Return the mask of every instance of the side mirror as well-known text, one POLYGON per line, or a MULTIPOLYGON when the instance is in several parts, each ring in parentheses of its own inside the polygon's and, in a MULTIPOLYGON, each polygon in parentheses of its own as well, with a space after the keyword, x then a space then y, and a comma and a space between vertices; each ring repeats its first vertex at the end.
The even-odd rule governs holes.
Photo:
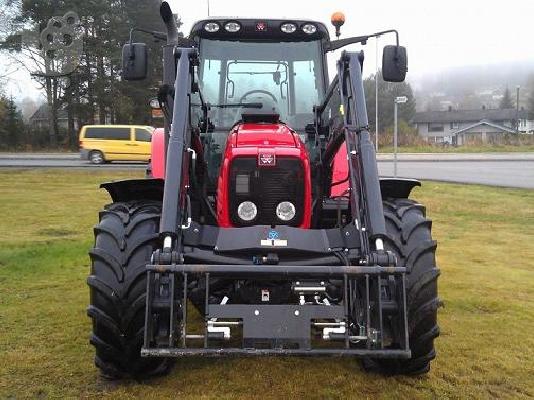
POLYGON ((147 48, 145 43, 128 43, 123 46, 122 55, 122 79, 129 81, 142 80, 146 78, 148 69, 147 64, 147 48))
POLYGON ((407 70, 407 53, 405 47, 392 45, 388 45, 383 48, 382 71, 383 79, 388 82, 404 82, 407 70))

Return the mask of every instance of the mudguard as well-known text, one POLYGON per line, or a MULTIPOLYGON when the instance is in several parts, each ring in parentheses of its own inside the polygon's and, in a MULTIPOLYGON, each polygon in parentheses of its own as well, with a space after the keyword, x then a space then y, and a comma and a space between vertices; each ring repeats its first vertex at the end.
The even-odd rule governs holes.
POLYGON ((164 188, 164 179, 130 179, 124 180, 103 183, 99 186, 107 191, 114 202, 126 202, 136 200, 151 200, 162 201, 164 188))
POLYGON ((410 194, 414 187, 421 186, 421 182, 417 179, 403 178, 380 178, 380 186, 382 197, 383 199, 390 198, 409 198, 410 194))

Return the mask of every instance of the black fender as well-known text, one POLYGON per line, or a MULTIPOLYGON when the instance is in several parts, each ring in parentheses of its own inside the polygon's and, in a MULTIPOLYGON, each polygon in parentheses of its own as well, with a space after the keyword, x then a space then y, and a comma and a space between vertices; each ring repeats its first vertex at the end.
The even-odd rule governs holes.
POLYGON ((380 188, 383 199, 390 198, 409 198, 410 194, 414 187, 421 186, 421 182, 417 179, 403 178, 380 178, 379 182, 380 184, 380 188))
POLYGON ((164 179, 128 179, 117 181, 101 183, 100 188, 103 188, 107 191, 114 202, 125 202, 135 200, 148 200, 163 201, 164 184, 164 179))
MULTIPOLYGON (((163 201, 164 179, 129 179, 104 183, 99 186, 107 191, 114 202, 123 202, 142 199, 147 200, 163 201)), ((415 179, 401 178, 380 178, 380 187, 382 198, 408 198, 414 187, 421 186, 421 182, 415 179)))

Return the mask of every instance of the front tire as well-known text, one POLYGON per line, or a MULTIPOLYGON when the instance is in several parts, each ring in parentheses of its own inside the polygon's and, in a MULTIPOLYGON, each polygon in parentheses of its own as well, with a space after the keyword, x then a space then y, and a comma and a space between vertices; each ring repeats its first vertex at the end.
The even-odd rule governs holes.
POLYGON ((104 164, 106 160, 105 159, 104 155, 101 151, 97 150, 92 150, 89 154, 89 159, 91 163, 96 164, 104 164))
POLYGON ((140 351, 144 336, 145 305, 146 295, 146 271, 145 267, 158 244, 158 236, 161 207, 160 202, 150 201, 111 203, 100 214, 100 223, 94 228, 95 240, 94 248, 89 252, 92 263, 91 273, 87 281, 90 288, 90 304, 87 311, 93 322, 93 331, 90 341, 96 348, 95 363, 105 378, 115 379, 131 377, 140 378, 165 374, 170 370, 170 360, 159 358, 141 358, 140 351))
MULTIPOLYGON (((384 204, 384 210, 388 237, 385 241, 385 248, 395 253, 398 261, 397 267, 407 267, 406 280, 406 295, 409 338, 409 343, 412 354, 412 358, 404 360, 376 359, 364 359, 364 368, 390 375, 402 374, 407 375, 415 375, 427 373, 430 369, 430 361, 435 358, 434 340, 439 334, 439 328, 437 324, 437 310, 440 304, 437 294, 437 280, 440 272, 436 265, 435 253, 437 245, 431 235, 431 221, 426 218, 426 209, 420 204, 410 199, 385 199, 384 204)), ((400 336, 398 332, 392 331, 393 336, 400 336)))

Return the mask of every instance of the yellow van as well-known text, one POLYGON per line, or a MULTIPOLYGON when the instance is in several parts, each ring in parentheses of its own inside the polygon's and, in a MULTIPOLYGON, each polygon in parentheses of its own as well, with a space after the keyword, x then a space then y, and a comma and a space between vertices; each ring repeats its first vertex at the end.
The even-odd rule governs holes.
POLYGON ((79 136, 79 144, 82 159, 88 160, 95 164, 100 164, 111 161, 141 161, 148 162, 150 157, 151 149, 151 138, 154 128, 147 126, 123 125, 86 125, 81 128, 79 136))

